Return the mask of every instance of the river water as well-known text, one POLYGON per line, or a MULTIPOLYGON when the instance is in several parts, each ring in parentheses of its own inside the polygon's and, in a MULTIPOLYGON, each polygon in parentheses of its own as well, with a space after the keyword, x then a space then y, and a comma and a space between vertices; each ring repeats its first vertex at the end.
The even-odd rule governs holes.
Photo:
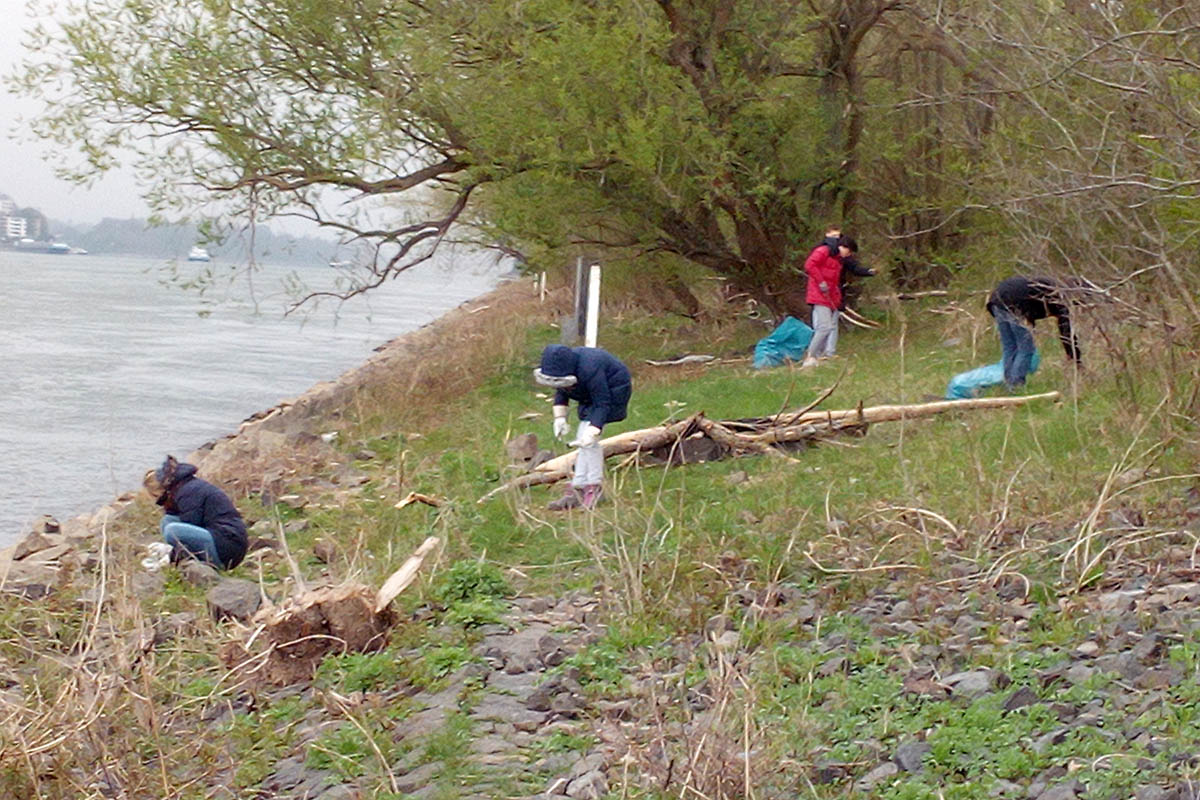
MULTIPOLYGON (((378 345, 425 324, 461 303, 495 287, 500 270, 489 259, 458 257, 451 263, 421 265, 362 297, 284 316, 291 297, 283 285, 297 276, 309 289, 332 288, 338 269, 258 266, 249 281, 245 275, 202 294, 161 280, 173 267, 160 260, 132 257, 38 254, 0 250, 0 547, 11 543, 43 513, 62 519, 99 508, 121 492, 140 487, 141 474, 169 453, 182 456, 208 441, 235 431, 241 420, 362 363, 378 345)), ((233 266, 178 264, 180 270, 198 266, 234 273, 233 266)))

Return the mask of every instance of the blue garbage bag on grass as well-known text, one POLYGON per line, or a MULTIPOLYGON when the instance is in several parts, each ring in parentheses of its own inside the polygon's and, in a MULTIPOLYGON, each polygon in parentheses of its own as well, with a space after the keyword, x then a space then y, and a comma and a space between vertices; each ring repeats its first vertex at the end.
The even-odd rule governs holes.
MULTIPOLYGON (((1004 383, 1003 361, 979 367, 955 375, 949 382, 946 393, 946 399, 968 399, 977 397, 986 389, 999 385, 1004 383)), ((1035 350, 1032 356, 1029 373, 1036 372, 1040 362, 1040 354, 1035 350)))
POLYGON ((788 359, 798 361, 803 360, 814 333, 813 329, 803 322, 788 315, 772 332, 758 342, 755 347, 753 365, 757 369, 780 366, 788 359))

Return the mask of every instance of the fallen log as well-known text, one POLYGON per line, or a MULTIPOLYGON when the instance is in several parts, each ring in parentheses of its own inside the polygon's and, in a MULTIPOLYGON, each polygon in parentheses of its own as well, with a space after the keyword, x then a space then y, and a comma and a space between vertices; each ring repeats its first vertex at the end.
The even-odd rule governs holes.
MULTIPOLYGON (((708 437, 735 454, 753 453, 783 455, 774 445, 787 445, 806 440, 817 440, 837 434, 862 434, 873 423, 921 418, 954 411, 1012 407, 1039 400, 1056 400, 1062 395, 1055 391, 1035 395, 940 401, 922 404, 886 405, 840 410, 817 411, 802 409, 798 412, 777 414, 771 417, 723 421, 708 420, 701 412, 671 424, 619 434, 601 441, 605 457, 651 451, 669 445, 678 445, 688 438, 699 435, 708 437)), ((488 492, 476 502, 481 504, 506 491, 553 483, 571 476, 577 452, 573 451, 547 461, 488 492)))

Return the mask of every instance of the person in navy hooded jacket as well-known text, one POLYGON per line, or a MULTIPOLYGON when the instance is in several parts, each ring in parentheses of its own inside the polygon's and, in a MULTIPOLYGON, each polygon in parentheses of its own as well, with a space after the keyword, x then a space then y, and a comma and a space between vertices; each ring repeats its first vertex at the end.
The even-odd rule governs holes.
POLYGON ((580 422, 575 439, 569 443, 578 447, 572 482, 564 496, 547 507, 552 510, 565 510, 578 507, 593 508, 602 496, 604 456, 600 438, 604 424, 625 420, 632 391, 631 373, 620 360, 603 349, 552 344, 543 349, 540 366, 533 371, 537 383, 556 389, 553 404, 553 433, 556 438, 563 439, 569 430, 568 417, 569 400, 577 401, 580 422))
POLYGON ((160 526, 164 542, 172 548, 171 561, 178 562, 184 555, 206 562, 219 569, 232 569, 240 563, 247 552, 248 542, 245 524, 241 515, 226 493, 209 482, 196 477, 197 467, 189 463, 179 462, 172 456, 168 456, 159 468, 146 476, 145 485, 152 495, 159 494, 155 502, 163 508, 164 514, 160 526))

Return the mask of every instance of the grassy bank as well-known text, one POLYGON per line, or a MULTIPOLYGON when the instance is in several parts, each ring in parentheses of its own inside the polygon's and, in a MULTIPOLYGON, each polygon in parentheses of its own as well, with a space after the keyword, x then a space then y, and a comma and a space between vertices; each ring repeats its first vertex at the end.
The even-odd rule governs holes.
MULTIPOLYGON (((523 287, 511 287, 501 314, 480 310, 397 375, 368 385, 315 430, 338 429, 337 452, 323 463, 277 479, 282 491, 239 500, 261 534, 283 529, 307 581, 378 583, 430 534, 443 537, 444 549, 400 603, 403 620, 383 653, 330 658, 305 691, 266 688, 221 661, 221 648, 251 632, 204 617, 204 592, 171 573, 162 587, 139 587, 137 559, 157 516, 144 501, 107 530, 102 562, 44 601, 11 600, 0 615, 6 708, 0 787, 14 797, 254 797, 290 756, 327 772, 346 797, 534 796, 545 789, 544 761, 553 753, 603 754, 610 797, 1038 797, 1048 790, 1120 798, 1190 780, 1200 729, 1200 623, 1186 589, 1147 605, 1159 585, 1185 586, 1194 578, 1198 498, 1195 354, 1154 332, 1094 315, 1083 321, 1087 372, 1070 372, 1049 329, 1040 331, 1043 365, 1028 390, 1060 390, 1064 401, 879 424, 864 437, 830 441, 784 459, 756 457, 669 468, 609 461, 610 501, 590 514, 553 515, 543 509, 558 489, 536 488, 475 502, 513 474, 503 443, 531 431, 549 445, 550 405, 529 378, 542 346, 557 339, 562 295, 541 302, 523 287), (598 596, 603 629, 562 663, 589 702, 577 728, 539 736, 503 788, 484 789, 473 751, 469 710, 484 690, 467 680, 458 696, 459 709, 417 744, 390 734, 415 712, 407 697, 440 689, 480 658, 477 644, 508 612, 511 597, 598 596), (419 791, 405 792, 396 778, 426 763, 440 767, 419 791), (441 507, 394 504, 412 490, 446 499, 441 507), (1118 589, 1142 592, 1127 603, 1098 602, 1118 589), (1139 646, 1140 671, 1112 660, 1139 646)), ((802 407, 836 383, 824 409, 941 398, 951 374, 998 358, 998 346, 978 297, 868 304, 881 330, 844 332, 838 358, 814 370, 752 370, 748 353, 766 328, 714 300, 704 321, 650 314, 635 304, 610 309, 601 343, 631 364, 636 382, 630 417, 611 432, 647 427, 701 410, 711 418, 752 417, 802 407), (644 362, 687 352, 717 355, 713 364, 655 368, 644 362)), ((284 559, 266 555, 234 571, 279 597, 292 585, 284 559)))

